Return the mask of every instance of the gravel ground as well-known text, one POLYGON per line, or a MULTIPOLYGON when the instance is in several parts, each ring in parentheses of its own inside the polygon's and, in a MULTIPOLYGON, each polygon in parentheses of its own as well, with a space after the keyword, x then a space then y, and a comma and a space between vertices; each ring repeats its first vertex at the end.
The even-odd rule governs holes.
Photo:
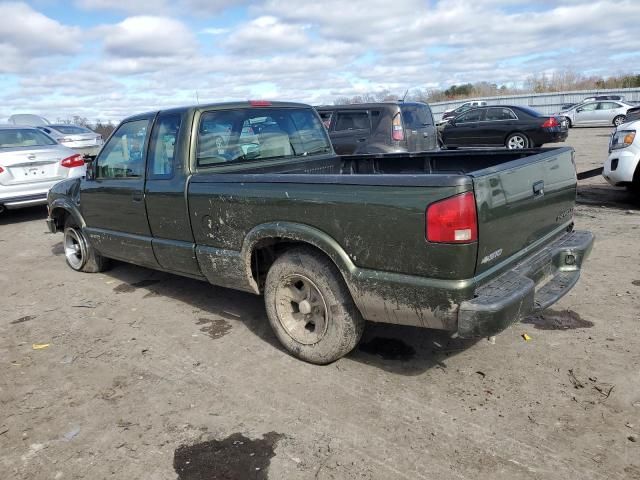
MULTIPOLYGON (((0 215, 0 248, 4 257, 0 274, 0 479, 265 479, 640 479, 640 241, 640 206, 625 192, 608 187, 599 176, 581 182, 575 226, 594 231, 598 239, 578 285, 549 312, 505 330, 493 343, 452 341, 434 331, 369 324, 359 350, 325 368, 306 364, 285 354, 270 330, 261 298, 134 266, 119 263, 103 274, 78 274, 65 267, 60 235, 45 235, 45 210, 39 207, 0 215)), ((572 129, 567 143, 575 147, 579 172, 602 166, 610 129, 572 129)))

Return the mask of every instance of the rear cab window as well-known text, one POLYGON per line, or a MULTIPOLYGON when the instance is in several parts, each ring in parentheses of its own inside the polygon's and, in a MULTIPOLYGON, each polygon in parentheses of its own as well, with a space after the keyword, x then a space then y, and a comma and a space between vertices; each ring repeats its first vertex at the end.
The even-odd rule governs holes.
POLYGON ((331 152, 331 146, 324 127, 312 108, 247 108, 245 109, 221 110, 202 113, 200 120, 197 142, 197 166, 205 167, 223 163, 269 159, 303 157, 331 152))

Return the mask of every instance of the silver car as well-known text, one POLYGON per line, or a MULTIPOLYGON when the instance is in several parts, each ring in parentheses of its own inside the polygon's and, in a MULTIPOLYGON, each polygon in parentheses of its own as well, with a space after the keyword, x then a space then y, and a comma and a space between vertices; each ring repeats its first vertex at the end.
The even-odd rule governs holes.
POLYGON ((634 106, 621 101, 604 100, 602 101, 597 101, 581 103, 571 108, 554 115, 566 119, 569 127, 578 126, 619 126, 625 122, 627 110, 634 106))
POLYGON ((49 124, 36 127, 53 137, 59 143, 65 146, 76 150, 80 153, 91 155, 96 155, 104 143, 102 136, 85 127, 68 124, 49 124))
POLYGON ((5 125, 0 127, 0 213, 5 209, 12 209, 47 203, 47 194, 50 187, 59 181, 67 178, 84 176, 86 172, 86 166, 81 154, 60 144, 43 132, 34 127, 5 125))

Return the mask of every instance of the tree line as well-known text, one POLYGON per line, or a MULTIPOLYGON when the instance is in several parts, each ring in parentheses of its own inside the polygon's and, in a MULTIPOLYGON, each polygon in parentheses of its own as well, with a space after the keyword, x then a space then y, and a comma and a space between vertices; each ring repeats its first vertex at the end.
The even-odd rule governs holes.
POLYGON ((576 73, 572 71, 560 71, 550 75, 544 74, 532 75, 525 80, 521 86, 504 85, 483 81, 456 85, 452 85, 445 89, 431 88, 415 88, 402 93, 385 90, 367 93, 350 97, 342 96, 334 99, 334 104, 347 104, 392 101, 404 98, 408 100, 430 103, 471 98, 534 93, 548 93, 577 90, 612 89, 640 87, 640 74, 627 74, 609 77, 589 76, 576 73))

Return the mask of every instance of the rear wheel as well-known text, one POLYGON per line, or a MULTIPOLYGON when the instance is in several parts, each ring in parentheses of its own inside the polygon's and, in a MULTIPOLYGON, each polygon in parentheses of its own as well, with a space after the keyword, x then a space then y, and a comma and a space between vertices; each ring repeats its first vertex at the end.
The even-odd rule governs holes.
POLYGON ((527 138, 524 134, 520 133, 515 133, 508 136, 505 142, 506 149, 523 149, 527 148, 529 143, 527 138))
POLYGON ((103 271, 107 266, 107 259, 98 254, 88 241, 80 228, 69 218, 65 223, 63 244, 65 257, 67 263, 73 270, 91 273, 95 273, 103 271))
POLYGON ((623 115, 617 115, 613 120, 613 125, 617 127, 625 123, 626 117, 623 115))
POLYGON ((567 123, 567 128, 572 128, 572 123, 570 118, 566 117, 564 117, 567 123))
POLYGON ((268 272, 265 285, 265 303, 269 321, 279 340, 291 354, 303 360, 317 364, 328 364, 349 353, 358 343, 362 335, 365 323, 356 307, 340 273, 333 263, 322 254, 309 248, 297 248, 286 252, 275 261, 268 272))

